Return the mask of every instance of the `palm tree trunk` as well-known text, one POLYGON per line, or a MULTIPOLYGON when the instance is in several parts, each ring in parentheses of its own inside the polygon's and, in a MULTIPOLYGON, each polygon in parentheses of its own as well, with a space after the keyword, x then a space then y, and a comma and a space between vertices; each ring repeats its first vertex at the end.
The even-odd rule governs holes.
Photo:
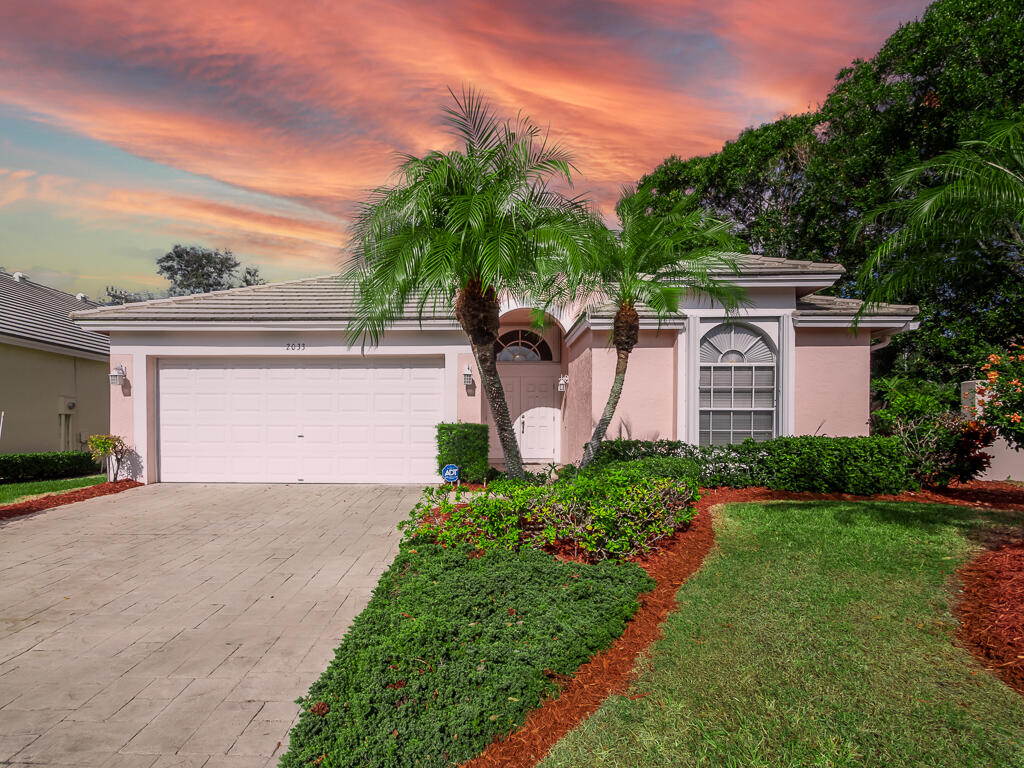
POLYGON ((481 378, 481 386, 487 399, 504 456, 506 472, 510 477, 523 479, 524 473, 522 460, 497 367, 494 346, 498 334, 500 305, 493 287, 484 289, 480 280, 470 280, 456 298, 455 314, 470 340, 481 378))
POLYGON ((639 316, 632 302, 619 305, 613 321, 612 341, 616 349, 617 355, 615 374, 603 414, 597 424, 590 440, 584 450, 581 469, 592 462, 601 443, 605 437, 621 396, 630 353, 637 343, 639 335, 639 316))
POLYGON ((473 345, 473 350, 481 377, 481 384, 488 401, 505 459, 506 473, 512 477, 523 479, 524 471, 520 450, 515 434, 502 384, 497 369, 493 342, 485 345, 473 345))
POLYGON ((585 448, 583 458, 581 462, 581 468, 587 466, 594 458, 598 448, 605 437, 621 396, 630 353, 629 349, 618 349, 614 378, 603 413, 595 428, 592 436, 585 448))

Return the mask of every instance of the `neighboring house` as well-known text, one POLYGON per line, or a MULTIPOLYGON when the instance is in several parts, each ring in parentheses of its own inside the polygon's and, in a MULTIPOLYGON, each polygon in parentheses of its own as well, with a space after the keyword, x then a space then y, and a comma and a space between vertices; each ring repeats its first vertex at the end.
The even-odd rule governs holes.
MULTIPOLYGON (((419 320, 413 313, 396 323, 375 348, 349 347, 345 334, 354 298, 336 277, 329 276, 79 312, 74 316, 85 329, 110 335, 112 365, 124 365, 130 387, 112 391, 111 431, 123 435, 137 451, 142 481, 331 482, 436 482, 434 426, 440 421, 490 421, 470 345, 448 311, 436 310, 419 320)), ((840 278, 842 266, 753 256, 745 257, 739 284, 747 288, 750 303, 730 323, 721 309, 696 300, 686 306, 685 317, 662 324, 643 314, 639 344, 632 354, 621 403, 608 435, 720 443, 801 434, 860 435, 868 432, 870 343, 915 326, 916 306, 881 306, 862 319, 857 334, 850 327, 860 302, 816 295, 840 278)), ((499 370, 526 464, 577 461, 605 404, 615 365, 615 351, 608 343, 613 308, 589 313, 556 312, 543 332, 532 330, 527 308, 508 306, 500 317, 499 370)), ((501 460, 492 429, 492 460, 501 460)))
POLYGON ((77 450, 84 449, 88 435, 106 432, 109 424, 108 341, 106 336, 81 328, 70 319, 71 312, 95 309, 98 305, 81 294, 76 296, 33 282, 25 274, 0 271, 0 412, 4 413, 0 433, 0 454, 77 450))

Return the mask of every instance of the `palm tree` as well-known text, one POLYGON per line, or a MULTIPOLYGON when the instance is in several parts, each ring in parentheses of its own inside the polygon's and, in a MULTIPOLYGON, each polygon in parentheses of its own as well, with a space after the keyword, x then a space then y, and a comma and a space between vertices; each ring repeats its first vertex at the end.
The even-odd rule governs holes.
POLYGON ((447 125, 464 146, 448 152, 432 151, 422 157, 404 155, 394 184, 377 188, 360 208, 353 229, 356 258, 345 276, 357 287, 357 303, 349 332, 352 339, 376 344, 384 330, 412 304, 422 316, 427 307, 451 308, 470 341, 505 458, 507 474, 523 477, 522 461, 497 368, 494 345, 498 335, 500 302, 504 297, 536 304, 537 283, 531 276, 541 272, 549 275, 548 261, 577 253, 586 233, 583 204, 548 187, 552 179, 571 186, 574 168, 570 154, 527 118, 500 120, 486 100, 470 89, 443 110, 447 125))
POLYGON ((739 241, 733 237, 727 224, 710 217, 689 198, 682 199, 665 214, 653 214, 651 210, 653 191, 645 186, 637 190, 625 189, 616 209, 622 229, 616 232, 598 224, 593 227, 589 247, 578 252, 567 266, 565 284, 572 295, 591 294, 591 303, 611 303, 615 308, 611 340, 617 355, 615 374, 604 410, 585 449, 581 467, 591 462, 610 425, 622 392, 630 354, 638 341, 640 326, 639 308, 646 308, 661 321, 679 313, 681 299, 687 295, 704 296, 717 301, 730 310, 737 307, 744 294, 722 275, 738 273, 739 241))
POLYGON ((1019 275, 1024 277, 1024 235, 1024 122, 998 122, 990 123, 983 138, 962 142, 958 149, 905 169, 894 181, 894 196, 905 196, 868 214, 858 232, 869 226, 888 227, 894 230, 864 263, 857 277, 867 299, 863 312, 870 304, 901 299, 914 289, 929 285, 941 285, 946 278, 966 273, 978 264, 980 254, 988 254, 1019 275), (932 183, 909 198, 909 190, 923 183, 932 183))

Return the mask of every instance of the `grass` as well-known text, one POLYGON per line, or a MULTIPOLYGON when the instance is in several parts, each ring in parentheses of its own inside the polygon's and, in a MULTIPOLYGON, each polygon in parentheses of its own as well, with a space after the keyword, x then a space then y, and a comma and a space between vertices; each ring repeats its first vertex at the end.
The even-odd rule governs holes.
POLYGON ((0 505, 6 505, 40 496, 87 487, 106 482, 107 478, 105 474, 98 474, 83 477, 41 481, 4 484, 0 485, 0 505))
POLYGON ((732 505, 723 509, 716 525, 717 547, 703 567, 678 593, 679 610, 666 621, 665 635, 641 670, 629 697, 616 696, 554 748, 542 766, 670 766, 760 767, 919 766, 959 768, 1024 765, 1024 699, 982 668, 954 643, 955 621, 950 612, 954 570, 977 549, 972 540, 983 539, 993 523, 970 508, 888 503, 784 503, 732 505))

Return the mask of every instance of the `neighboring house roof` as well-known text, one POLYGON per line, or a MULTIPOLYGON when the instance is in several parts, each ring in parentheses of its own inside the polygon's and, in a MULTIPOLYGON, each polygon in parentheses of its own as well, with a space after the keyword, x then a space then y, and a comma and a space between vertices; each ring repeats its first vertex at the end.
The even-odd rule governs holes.
POLYGON ((81 295, 76 296, 32 281, 20 273, 10 274, 0 269, 0 341, 34 347, 43 347, 72 354, 106 357, 109 353, 109 340, 106 336, 86 330, 71 320, 71 313, 93 309, 100 306, 81 295))

